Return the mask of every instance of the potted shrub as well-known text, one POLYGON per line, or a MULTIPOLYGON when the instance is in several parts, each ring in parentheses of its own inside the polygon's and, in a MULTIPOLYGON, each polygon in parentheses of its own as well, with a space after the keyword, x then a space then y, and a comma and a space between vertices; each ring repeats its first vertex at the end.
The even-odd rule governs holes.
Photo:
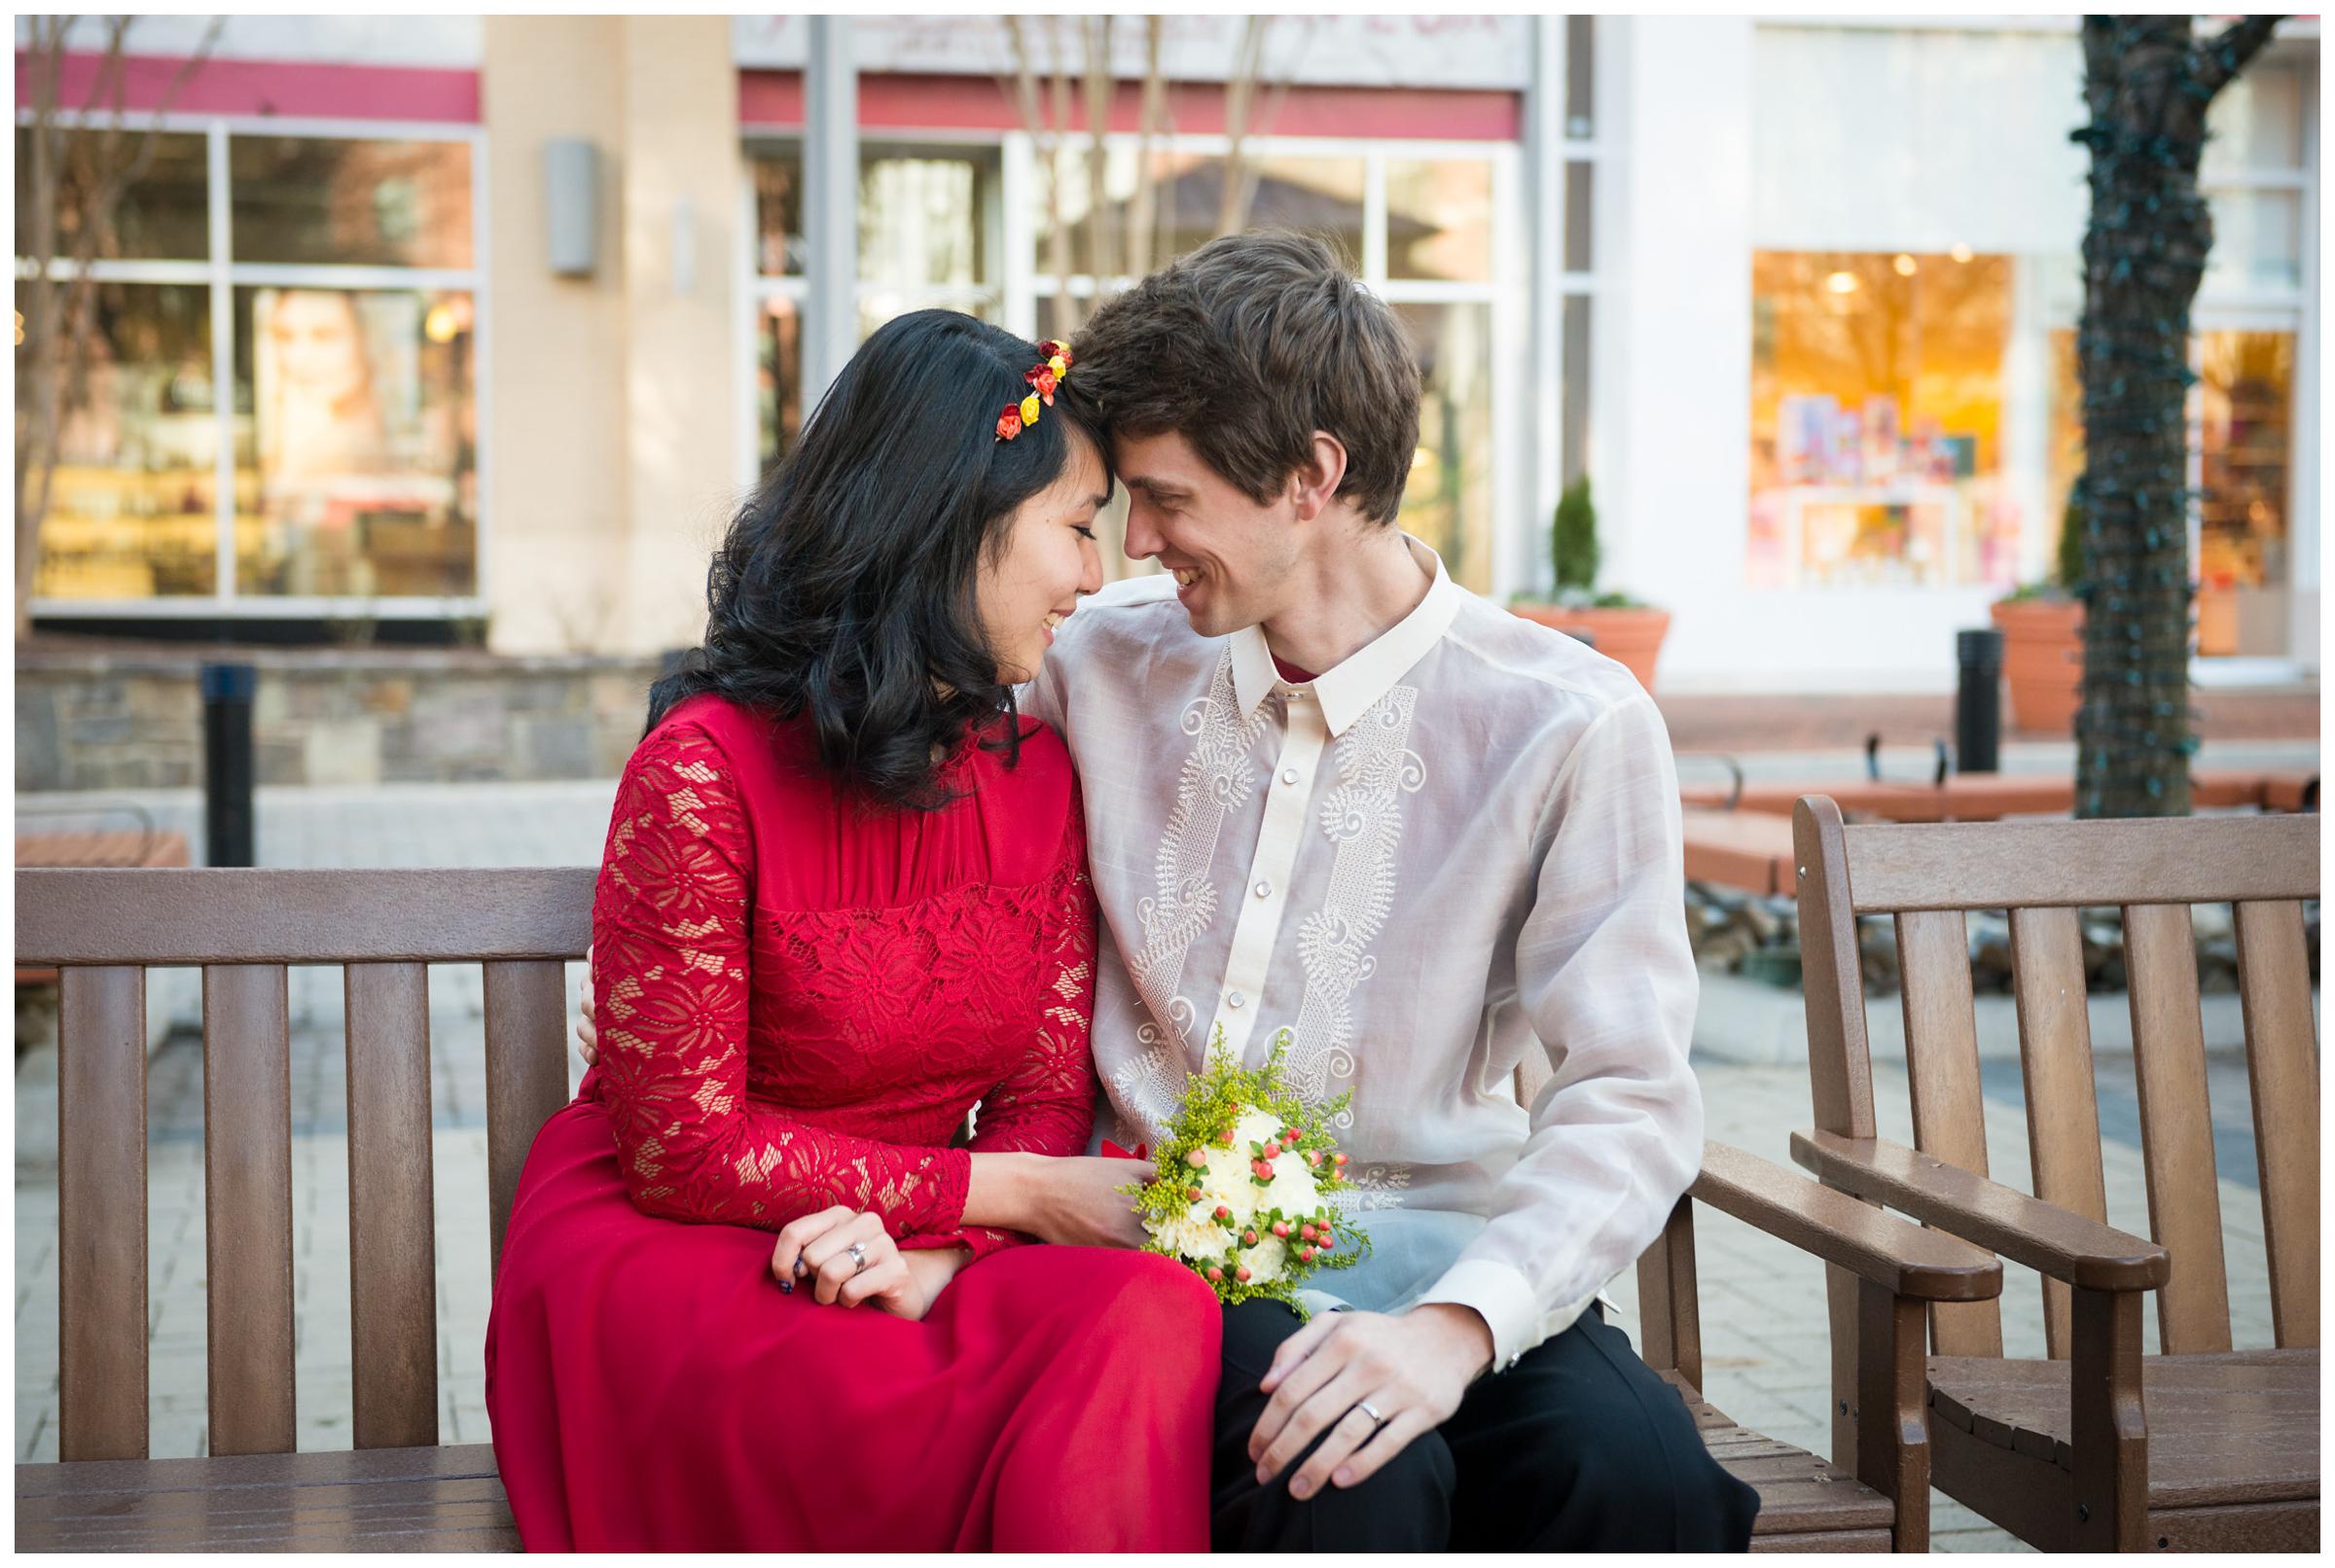
POLYGON ((2004 635, 2004 670, 2008 685, 2013 726, 2017 731, 2069 735, 2081 696, 2084 608, 2073 592, 2082 573, 2080 513, 2072 496, 2064 512, 2053 576, 2044 583, 2024 586, 1992 606, 1992 618, 2004 635))
POLYGON ((1554 600, 1540 601, 1521 597, 1510 606, 1514 614, 1570 634, 1585 635, 1598 651, 1626 665, 1650 694, 1654 685, 1656 662, 1670 621, 1670 613, 1647 605, 1623 592, 1595 590, 1600 555, 1589 479, 1583 476, 1565 489, 1556 511, 1550 537, 1557 584, 1554 600))

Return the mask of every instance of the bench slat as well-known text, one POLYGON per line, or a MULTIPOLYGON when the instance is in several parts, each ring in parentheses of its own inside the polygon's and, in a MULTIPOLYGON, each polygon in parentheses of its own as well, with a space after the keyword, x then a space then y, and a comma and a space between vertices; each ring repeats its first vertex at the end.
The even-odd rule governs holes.
POLYGON ((157 967, 256 963, 441 962, 580 957, 589 941, 594 867, 479 870, 21 870, 17 873, 17 961, 20 967, 135 962, 157 967))
POLYGON ((148 1235, 145 981, 139 967, 109 967, 70 970, 62 976, 59 1003, 58 1159, 60 1454, 66 1460, 143 1459, 148 1451, 148 1235))
POLYGON ((2157 1300, 2161 1345, 2167 1354, 2229 1351, 2232 1339, 2198 985, 2193 918, 2186 904, 2131 905, 2123 910, 2137 1085, 2152 1238, 2166 1248, 2174 1265, 2157 1300))
POLYGON ((564 966, 557 962, 488 962, 484 965, 492 1267, 496 1272, 517 1187, 530 1145, 545 1122, 570 1099, 565 1050, 566 1011, 564 966))
POLYGON ((439 1388, 436 1335, 430 1054, 427 970, 420 964, 351 964, 345 970, 354 1443, 358 1448, 429 1446, 438 1442, 439 1388))
POLYGON ((2310 898, 2317 895, 2319 818, 2312 816, 1924 825, 1875 824, 1847 827, 1845 834, 1854 909, 1859 913, 1928 909, 2310 898))
MULTIPOLYGON (((2013 909, 2010 917, 2015 991, 2035 1196, 2089 1219, 2105 1223, 2105 1198, 2079 919, 2074 908, 2013 909)), ((2046 1347, 2055 1360, 2069 1355, 2071 1297, 2066 1283, 2044 1278, 2046 1347)))
POLYGON ((204 1154, 206 1188, 208 1381, 211 1453, 222 1455, 292 1450, 295 1445, 292 1216, 287 975, 281 965, 224 965, 204 969, 204 1154))
POLYGON ((520 1544, 487 1444, 250 1455, 140 1462, 18 1465, 17 1472, 17 1546, 19 1550, 519 1550, 520 1544))
MULTIPOLYGON (((1962 911, 1904 911, 1895 916, 1900 958, 1901 993, 1917 1150, 1978 1175, 1989 1175, 1966 924, 1962 911)), ((2001 1354, 1999 1300, 1931 1303, 1929 1320, 1939 1354, 2001 1354)))
POLYGON ((2294 902, 2237 905, 2236 929, 2243 1008, 2277 1343, 2281 1347, 2317 1346, 2319 1333, 2319 1212, 2318 1088, 2307 952, 2301 906, 2294 902))

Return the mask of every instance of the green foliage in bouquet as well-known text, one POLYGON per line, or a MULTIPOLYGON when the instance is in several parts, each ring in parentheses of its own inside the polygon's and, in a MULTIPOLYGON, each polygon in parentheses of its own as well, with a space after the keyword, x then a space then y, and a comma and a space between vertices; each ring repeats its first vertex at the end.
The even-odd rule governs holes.
POLYGON ((1135 1208, 1153 1238, 1144 1250, 1176 1259, 1192 1268, 1228 1305, 1254 1299, 1278 1300, 1305 1317, 1297 1293, 1315 1269, 1350 1267, 1368 1253, 1369 1236, 1339 1214, 1328 1198, 1352 1188, 1342 1174, 1347 1160, 1324 1126, 1350 1106, 1350 1091, 1316 1112, 1280 1081, 1290 1036, 1280 1030, 1262 1067, 1243 1069, 1225 1047, 1220 1027, 1209 1049, 1205 1071, 1189 1078, 1183 1103, 1154 1156, 1154 1178, 1121 1190, 1136 1197, 1135 1208), (1277 1181, 1254 1172, 1279 1158, 1302 1160, 1319 1197, 1311 1209, 1293 1213, 1262 1199, 1277 1181), (1211 1224, 1225 1231, 1225 1257, 1213 1265, 1188 1257, 1172 1240, 1177 1229, 1211 1224), (1248 1165, 1239 1179, 1250 1192, 1215 1193, 1206 1165, 1209 1154, 1232 1155, 1248 1165), (1239 1139, 1240 1123, 1252 1113, 1261 1113, 1280 1130, 1300 1133, 1293 1143, 1279 1137, 1239 1139), (1192 1220, 1196 1190, 1226 1199, 1205 1222, 1192 1220), (1238 1276, 1247 1259, 1274 1264, 1246 1281, 1238 1276))

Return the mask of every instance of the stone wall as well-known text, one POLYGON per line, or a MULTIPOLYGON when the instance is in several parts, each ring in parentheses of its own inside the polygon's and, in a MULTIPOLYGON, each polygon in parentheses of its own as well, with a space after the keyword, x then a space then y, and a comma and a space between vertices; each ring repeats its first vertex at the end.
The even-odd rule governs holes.
POLYGON ((256 778, 262 785, 366 785, 393 782, 575 780, 617 776, 640 735, 656 658, 560 657, 511 658, 470 650, 191 650, 175 648, 62 650, 19 646, 16 673, 16 790, 25 792, 199 787, 202 773, 202 719, 198 671, 206 659, 229 658, 259 668, 253 716, 256 778))

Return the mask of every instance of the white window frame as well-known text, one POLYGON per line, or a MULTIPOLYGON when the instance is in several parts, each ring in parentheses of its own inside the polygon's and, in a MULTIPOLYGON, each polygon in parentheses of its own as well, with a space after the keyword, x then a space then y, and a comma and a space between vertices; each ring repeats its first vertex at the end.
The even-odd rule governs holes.
MULTIPOLYGON (((452 123, 172 113, 138 117, 136 126, 205 137, 207 160, 206 192, 209 257, 201 261, 96 261, 90 270, 98 281, 208 285, 211 307, 212 366, 217 444, 214 506, 218 562, 213 594, 120 599, 33 599, 30 612, 41 620, 445 620, 484 616, 491 599, 491 326, 486 133, 483 125, 452 123), (473 593, 459 596, 290 596, 236 593, 234 530, 234 290, 242 286, 309 287, 324 289, 436 289, 468 291, 473 303, 473 414, 476 428, 473 593), (234 136, 365 141, 434 141, 463 143, 470 149, 472 257, 468 268, 431 268, 322 264, 237 264, 233 257, 229 141, 234 136)), ((113 116, 60 111, 54 121, 64 128, 103 127, 113 116)), ((69 280, 76 268, 59 260, 51 276, 69 280)), ((18 127, 32 124, 32 111, 18 110, 18 127)))

